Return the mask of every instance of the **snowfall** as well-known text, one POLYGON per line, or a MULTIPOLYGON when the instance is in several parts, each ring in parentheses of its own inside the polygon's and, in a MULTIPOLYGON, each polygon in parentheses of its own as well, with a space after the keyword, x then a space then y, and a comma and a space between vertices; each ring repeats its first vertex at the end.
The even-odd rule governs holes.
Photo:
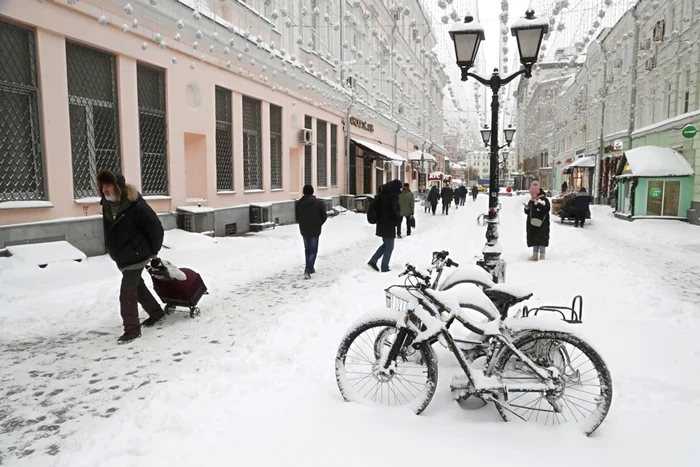
POLYGON ((201 315, 193 320, 184 311, 171 315, 132 344, 116 346, 122 328, 117 304, 120 274, 108 257, 53 263, 43 269, 14 258, 0 258, 0 465, 76 467, 286 465, 337 467, 457 464, 603 466, 699 466, 700 369, 700 229, 684 223, 655 220, 628 222, 616 219, 609 207, 593 206, 591 222, 582 230, 554 221, 546 262, 529 263, 521 198, 502 198, 500 240, 507 265, 507 282, 531 289, 536 294, 526 305, 569 304, 576 294, 585 297, 582 333, 606 359, 613 378, 614 400, 606 421, 590 438, 568 428, 502 421, 493 405, 467 411, 452 399, 448 384, 459 368, 449 354, 440 354, 439 386, 431 405, 418 417, 405 407, 390 407, 344 402, 335 383, 334 358, 341 338, 349 325, 365 312, 384 307, 384 287, 402 282, 397 276, 407 261, 427 267, 432 251, 446 249, 458 263, 473 263, 483 248, 485 227, 477 225, 477 216, 486 210, 487 197, 483 196, 446 216, 418 213, 415 234, 397 241, 390 274, 378 274, 365 265, 379 241, 363 215, 349 212, 328 221, 322 234, 314 279, 303 280, 303 245, 295 224, 236 238, 214 238, 178 231, 167 231, 163 258, 201 273, 211 293, 200 301, 201 315))

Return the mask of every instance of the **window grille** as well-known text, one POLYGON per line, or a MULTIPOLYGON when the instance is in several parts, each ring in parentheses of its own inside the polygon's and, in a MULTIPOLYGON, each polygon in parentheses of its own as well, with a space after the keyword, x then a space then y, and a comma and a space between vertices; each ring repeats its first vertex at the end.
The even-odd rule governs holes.
POLYGON ((234 191, 233 172, 232 128, 232 94, 230 90, 218 86, 215 88, 216 126, 216 165, 217 191, 234 191))
POLYGON ((0 21, 0 201, 27 200, 46 200, 44 180, 43 157, 40 128, 38 83, 36 65, 35 35, 34 31, 0 21))
MULTIPOLYGON (((312 185, 312 149, 311 145, 306 145, 304 151, 304 185, 312 185)), ((309 116, 305 116, 305 121, 304 128, 308 129, 312 129, 312 118, 309 116)))
POLYGON ((74 196, 78 198, 92 197, 98 193, 96 178, 98 172, 106 168, 121 173, 116 76, 116 61, 114 56, 97 50, 66 41, 66 51, 72 160, 73 172, 74 196))
POLYGON ((263 190, 262 171, 261 129, 261 101, 245 96, 243 98, 243 130, 244 170, 244 190, 263 190))
POLYGON ((327 187, 327 174, 326 170, 327 166, 327 146, 326 142, 327 128, 326 122, 321 120, 317 120, 317 174, 317 187, 327 187))
POLYGON ((270 141, 271 161, 270 165, 271 171, 271 189, 283 189, 282 168, 282 108, 275 105, 270 105, 270 141))
POLYGON ((331 124, 330 129, 330 149, 331 163, 330 167, 331 173, 331 186, 335 187, 338 185, 337 174, 338 161, 337 146, 337 125, 331 124))
POLYGON ((168 195, 168 187, 167 146, 166 115, 165 71, 144 65, 137 64, 137 79, 139 114, 139 132, 141 159, 141 187, 144 195, 168 195))

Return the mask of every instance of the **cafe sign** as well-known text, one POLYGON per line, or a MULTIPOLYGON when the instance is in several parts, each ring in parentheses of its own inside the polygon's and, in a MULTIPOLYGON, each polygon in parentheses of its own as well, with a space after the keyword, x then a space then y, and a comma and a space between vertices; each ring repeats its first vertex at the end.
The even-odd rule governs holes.
POLYGON ((698 132, 697 128, 692 125, 688 125, 683 128, 682 133, 683 137, 687 139, 691 139, 695 137, 698 132))
POLYGON ((350 119, 350 124, 363 130, 373 133, 374 131, 374 125, 365 121, 359 119, 351 116, 350 119))

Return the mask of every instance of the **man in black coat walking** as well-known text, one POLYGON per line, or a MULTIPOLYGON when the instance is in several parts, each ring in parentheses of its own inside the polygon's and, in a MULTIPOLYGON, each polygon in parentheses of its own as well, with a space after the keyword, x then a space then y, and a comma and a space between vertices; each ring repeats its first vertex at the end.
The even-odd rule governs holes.
POLYGON ((327 215, 325 204, 314 196, 314 188, 310 185, 303 186, 303 197, 296 202, 295 209, 297 221, 299 225, 300 232, 303 238, 305 250, 305 264, 304 279, 310 279, 311 275, 315 273, 315 263, 318 251, 319 240, 323 225, 327 219, 327 215))
POLYGON ((104 235, 106 250, 122 273, 122 279, 120 293, 120 306, 124 329, 124 334, 117 340, 120 344, 132 341, 141 336, 141 325, 152 326, 165 316, 161 306, 148 289, 142 277, 143 270, 150 260, 156 258, 162 246, 164 235, 164 229, 157 215, 141 196, 135 187, 126 183, 123 175, 115 175, 112 171, 104 170, 99 173, 97 179, 103 213, 104 235), (138 306, 139 302, 149 316, 142 324, 139 320, 138 306))
POLYGON ((400 213, 399 194, 403 185, 400 180, 394 180, 382 186, 376 200, 374 206, 376 210, 377 217, 376 230, 376 236, 381 237, 383 242, 367 264, 376 271, 380 271, 377 262, 382 257, 381 272, 390 272, 389 265, 395 242, 396 232, 396 228, 400 219, 400 213))
POLYGON ((449 214, 449 210, 454 194, 452 188, 447 184, 441 189, 442 207, 442 214, 447 215, 449 214))
POLYGON ((459 192, 460 206, 464 206, 465 204, 468 192, 467 188, 463 183, 458 189, 459 192))
POLYGON ((575 210, 575 227, 583 228, 587 217, 589 212, 590 206, 591 198, 585 187, 582 187, 576 195, 574 202, 575 210))

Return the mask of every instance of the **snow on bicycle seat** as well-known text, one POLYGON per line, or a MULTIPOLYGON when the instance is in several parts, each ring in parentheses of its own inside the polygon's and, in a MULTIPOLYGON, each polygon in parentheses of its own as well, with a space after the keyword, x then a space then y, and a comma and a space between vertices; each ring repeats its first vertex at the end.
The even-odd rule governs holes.
POLYGON ((431 290, 425 291, 437 299, 451 308, 455 308, 457 304, 462 311, 463 318, 476 322, 483 321, 484 316, 489 320, 494 320, 499 318, 499 314, 498 310, 492 302, 477 285, 470 283, 463 283, 448 290, 435 291, 431 290))
POLYGON ((450 289, 456 285, 462 283, 473 283, 486 288, 490 288, 495 285, 490 274, 481 267, 471 264, 466 264, 456 269, 450 276, 446 278, 440 286, 440 290, 446 290, 450 289))
POLYGON ((507 303, 513 304, 521 302, 532 297, 533 293, 518 286, 515 286, 511 284, 497 284, 493 287, 483 291, 486 296, 494 302, 507 303))

